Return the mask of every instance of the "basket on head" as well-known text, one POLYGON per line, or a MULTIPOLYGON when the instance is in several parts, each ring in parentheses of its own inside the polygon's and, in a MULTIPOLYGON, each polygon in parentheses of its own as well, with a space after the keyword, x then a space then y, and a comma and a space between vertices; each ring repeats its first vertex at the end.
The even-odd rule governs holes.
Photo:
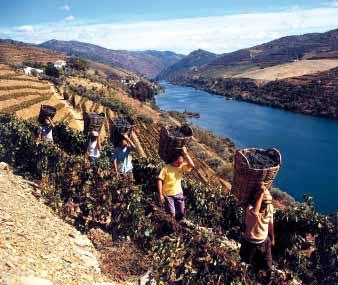
POLYGON ((98 113, 100 114, 93 112, 86 112, 83 114, 84 124, 84 134, 87 135, 91 132, 93 131, 100 132, 101 129, 105 119, 105 114, 103 113, 98 113))
POLYGON ((281 155, 278 149, 267 149, 247 148, 245 149, 237 150, 235 155, 234 170, 234 176, 232 186, 232 191, 239 200, 241 205, 246 205, 253 202, 249 200, 259 189, 261 183, 264 182, 267 188, 271 188, 274 180, 277 175, 281 165, 281 155), (273 162, 273 166, 271 163, 268 167, 264 167, 264 163, 258 167, 253 166, 252 155, 257 155, 255 154, 259 153, 259 155, 266 156, 269 162, 273 162))
POLYGON ((119 118, 111 121, 111 131, 110 138, 111 136, 111 141, 115 147, 118 146, 123 138, 122 134, 126 134, 130 137, 132 130, 135 125, 135 123, 133 119, 129 118, 119 118))
POLYGON ((52 107, 54 106, 45 105, 41 105, 38 120, 42 125, 48 117, 49 118, 53 119, 56 113, 56 108, 52 107))
POLYGON ((162 128, 160 134, 159 153, 160 157, 167 163, 170 163, 173 155, 178 149, 182 149, 183 147, 188 145, 191 140, 193 136, 193 132, 190 126, 186 125, 181 126, 170 126, 162 128))

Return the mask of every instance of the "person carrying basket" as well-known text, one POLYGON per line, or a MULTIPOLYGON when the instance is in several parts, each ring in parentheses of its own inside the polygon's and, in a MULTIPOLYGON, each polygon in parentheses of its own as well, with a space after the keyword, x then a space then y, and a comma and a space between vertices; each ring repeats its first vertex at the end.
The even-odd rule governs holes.
POLYGON ((240 251, 240 255, 243 261, 251 265, 257 274, 260 270, 265 270, 263 278, 262 284, 270 284, 272 265, 272 261, 271 246, 275 245, 275 240, 273 222, 273 216, 274 208, 272 204, 272 196, 262 181, 258 193, 254 193, 249 200, 249 204, 246 209, 245 218, 245 230, 244 237, 240 251))
POLYGON ((182 176, 183 178, 184 173, 190 172, 195 166, 193 161, 187 151, 186 147, 184 147, 180 150, 178 150, 174 153, 172 155, 170 163, 165 165, 165 166, 161 171, 158 177, 157 182, 157 187, 159 198, 160 204, 165 206, 166 212, 174 217, 178 221, 183 220, 185 215, 185 200, 181 184, 182 176))

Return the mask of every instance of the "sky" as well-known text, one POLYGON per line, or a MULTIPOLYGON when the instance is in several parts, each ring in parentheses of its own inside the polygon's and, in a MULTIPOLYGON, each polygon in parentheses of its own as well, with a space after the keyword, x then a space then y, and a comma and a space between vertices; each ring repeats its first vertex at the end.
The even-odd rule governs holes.
POLYGON ((200 48, 217 53, 223 53, 260 44, 287 35, 297 35, 312 32, 322 32, 338 28, 338 0, 285 0, 281 1, 273 0, 155 0, 47 0, 0 0, 0 38, 7 38, 37 44, 51 39, 64 40, 76 40, 99 45, 113 49, 140 50, 169 50, 185 54, 200 48))

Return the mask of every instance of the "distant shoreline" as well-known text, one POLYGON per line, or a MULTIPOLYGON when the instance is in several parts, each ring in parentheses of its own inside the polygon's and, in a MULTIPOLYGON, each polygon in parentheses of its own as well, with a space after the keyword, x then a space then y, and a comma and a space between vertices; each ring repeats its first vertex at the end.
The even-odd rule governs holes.
MULTIPOLYGON (((258 97, 255 93, 255 96, 251 96, 246 93, 247 91, 243 89, 243 93, 239 93, 238 94, 239 90, 233 90, 215 89, 208 85, 208 83, 204 83, 193 81, 165 81, 171 84, 184 87, 189 87, 215 95, 221 96, 229 100, 235 100, 255 104, 262 106, 268 107, 302 115, 319 118, 328 120, 338 122, 338 109, 335 117, 330 115, 322 114, 314 112, 309 112, 305 110, 301 109, 301 103, 299 108, 290 108, 281 106, 277 101, 265 100, 265 97, 258 97)), ((253 82, 255 80, 247 79, 246 78, 241 80, 249 81, 253 82)), ((240 78, 235 81, 239 82, 240 78)), ((333 107, 329 105, 327 108, 333 107)))

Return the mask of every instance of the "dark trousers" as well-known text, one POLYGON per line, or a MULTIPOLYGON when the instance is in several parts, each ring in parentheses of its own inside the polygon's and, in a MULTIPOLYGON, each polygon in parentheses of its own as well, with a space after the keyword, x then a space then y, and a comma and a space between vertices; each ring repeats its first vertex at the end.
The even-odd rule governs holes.
MULTIPOLYGON (((269 236, 263 243, 257 244, 252 243, 245 240, 243 240, 240 252, 241 259, 245 262, 253 266, 256 273, 260 270, 265 270, 268 274, 267 278, 269 282, 271 274, 272 265, 271 242, 269 236)), ((267 284, 269 283, 264 283, 267 284)))
POLYGON ((174 217, 175 217, 176 220, 179 221, 183 219, 185 214, 185 199, 183 193, 180 193, 174 196, 165 196, 165 206, 166 212, 174 217))

